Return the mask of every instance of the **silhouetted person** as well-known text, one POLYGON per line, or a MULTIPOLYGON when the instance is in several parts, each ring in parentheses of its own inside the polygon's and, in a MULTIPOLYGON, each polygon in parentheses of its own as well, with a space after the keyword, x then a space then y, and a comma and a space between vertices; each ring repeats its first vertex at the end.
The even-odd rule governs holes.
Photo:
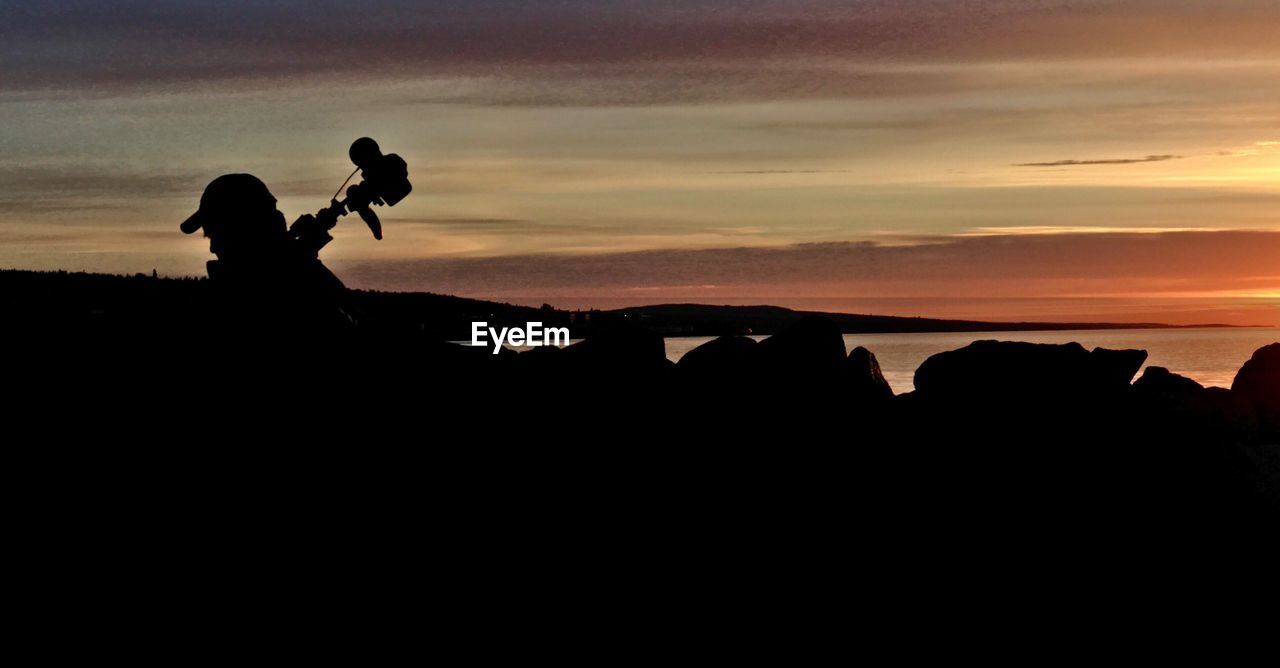
POLYGON ((349 326, 350 321, 338 304, 345 287, 319 260, 318 253, 332 238, 325 229, 315 225, 296 225, 293 231, 287 229, 284 216, 276 207, 276 200, 262 181, 249 174, 227 174, 217 178, 208 185, 201 198, 198 211, 181 224, 182 232, 189 234, 201 229, 210 241, 210 250, 218 259, 207 262, 207 270, 219 299, 221 326, 251 330, 276 330, 282 333, 308 336, 349 326))

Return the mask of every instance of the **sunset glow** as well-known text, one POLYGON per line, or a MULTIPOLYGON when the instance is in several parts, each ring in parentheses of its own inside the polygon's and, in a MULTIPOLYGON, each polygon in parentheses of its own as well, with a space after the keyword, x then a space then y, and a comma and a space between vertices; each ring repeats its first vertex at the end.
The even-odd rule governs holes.
POLYGON ((352 287, 416 290, 570 307, 673 301, 765 303, 924 316, 1280 325, 1280 6, 1264 0, 999 0, 965 4, 939 0, 791 1, 488 1, 251 3, 157 3, 127 0, 0 8, 0 114, 0 267, 201 275, 209 248, 177 230, 212 177, 250 171, 268 183, 289 218, 321 208, 349 170, 345 147, 357 136, 370 135, 408 160, 416 196, 382 214, 388 239, 377 243, 356 225, 341 225, 324 259, 352 287))

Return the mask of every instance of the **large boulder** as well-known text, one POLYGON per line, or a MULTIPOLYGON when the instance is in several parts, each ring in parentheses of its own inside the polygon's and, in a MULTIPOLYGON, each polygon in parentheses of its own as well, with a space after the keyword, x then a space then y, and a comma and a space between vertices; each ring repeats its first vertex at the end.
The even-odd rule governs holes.
POLYGON ((1273 343, 1256 351, 1238 372, 1233 382, 1231 390, 1232 394, 1252 403, 1256 408, 1259 419, 1264 427, 1274 434, 1280 434, 1280 343, 1273 343))
POLYGON ((559 370, 566 364, 564 349, 554 346, 535 346, 517 355, 516 368, 522 372, 534 374, 552 374, 559 370))
POLYGON ((797 321, 785 330, 760 342, 759 349, 762 361, 770 370, 794 374, 838 372, 845 364, 846 350, 842 334, 838 326, 828 318, 817 316, 807 316, 797 321))
POLYGON ((1231 390, 1260 401, 1280 402, 1280 341, 1258 349, 1236 374, 1231 390))
POLYGON ((484 346, 473 346, 441 341, 426 341, 404 349, 406 354, 416 358, 417 363, 425 363, 436 373, 448 371, 467 373, 492 373, 511 364, 517 356, 516 351, 503 347, 495 354, 492 347, 484 346))
POLYGON ((641 402, 652 400, 666 385, 674 365, 666 357, 663 337, 640 327, 624 323, 594 329, 586 339, 563 348, 540 346, 519 354, 513 366, 514 382, 500 388, 502 399, 519 405, 526 415, 538 415, 536 411, 555 406, 571 397, 576 408, 600 424, 622 419, 641 402))
POLYGON ((736 378, 752 373, 760 355, 759 345, 756 340, 743 336, 722 336, 701 345, 686 353, 676 365, 684 375, 701 379, 736 378))
POLYGON ((1186 397, 1197 396, 1203 393, 1205 388, 1199 383, 1189 378, 1171 372, 1165 367, 1148 367, 1143 374, 1133 385, 1134 390, 1136 395, 1142 397, 1186 397))
POLYGON ((1098 382, 1104 386, 1114 388, 1124 388, 1129 385, 1148 358, 1148 354, 1146 350, 1126 349, 1107 349, 1098 347, 1092 350, 1090 354, 1090 362, 1091 370, 1098 382))
POLYGON ((1133 385, 1133 394, 1138 408, 1142 410, 1147 436, 1165 442, 1198 440, 1205 443, 1246 438, 1258 428, 1255 412, 1249 404, 1222 388, 1207 388, 1192 379, 1173 373, 1162 367, 1148 367, 1133 385))
POLYGON ((1027 402, 1049 399, 1069 399, 1089 401, 1127 391, 1132 378, 1147 357, 1145 351, 1087 350, 1078 343, 1058 344, 1039 344, 986 340, 975 342, 961 349, 940 353, 927 359, 915 372, 915 386, 918 394, 925 399, 975 403, 991 399, 1027 402))
POLYGON ((586 339, 563 349, 562 361, 574 372, 596 375, 614 373, 648 373, 665 371, 669 365, 665 352, 665 342, 662 336, 640 326, 620 323, 599 328, 586 339))
POLYGON ((846 378, 846 352, 842 332, 832 320, 818 316, 806 316, 796 321, 784 330, 758 343, 757 374, 744 385, 770 405, 771 410, 780 414, 790 410, 831 411, 840 406, 844 400, 843 390, 846 378))
POLYGON ((863 347, 856 347, 849 355, 846 362, 847 372, 846 379, 848 392, 852 395, 855 400, 866 401, 882 401, 892 399, 895 394, 883 375, 875 355, 863 347))

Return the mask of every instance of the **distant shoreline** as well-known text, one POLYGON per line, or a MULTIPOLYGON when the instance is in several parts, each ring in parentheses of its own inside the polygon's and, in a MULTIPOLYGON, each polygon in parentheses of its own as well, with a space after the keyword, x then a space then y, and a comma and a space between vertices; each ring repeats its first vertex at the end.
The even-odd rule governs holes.
MULTIPOLYGON (((1234 330, 1268 330, 1280 328, 1264 325, 1179 325, 1157 326, 1139 325, 1135 326, 1097 327, 1067 327, 1059 329, 1042 329, 968 330, 910 331, 904 332, 886 331, 864 332, 851 331, 847 332, 841 331, 842 335, 864 335, 937 334, 1015 334, 1021 332, 1067 332, 1076 331, 1087 332, 1126 331, 1171 331, 1204 329, 1209 330, 1227 329, 1234 330)), ((687 338, 694 339, 715 337, 704 335, 666 334, 663 338, 687 338)), ((765 334, 751 334, 750 337, 765 338, 765 334)))
MULTIPOLYGON (((426 292, 393 292, 351 289, 352 303, 377 315, 431 323, 428 329, 451 341, 468 337, 472 321, 485 320, 495 323, 518 323, 534 321, 570 326, 574 339, 589 335, 596 326, 621 321, 638 324, 665 337, 699 337, 729 335, 769 335, 785 329, 802 318, 816 315, 833 320, 843 334, 979 333, 1169 329, 1219 329, 1266 328, 1260 325, 1133 323, 1093 322, 1006 322, 812 311, 765 305, 745 306, 673 303, 603 310, 566 310, 547 305, 540 308, 426 292)), ((87 306, 83 298, 148 302, 174 298, 166 292, 163 297, 148 290, 148 286, 169 286, 186 293, 208 279, 193 277, 160 277, 150 274, 121 275, 86 272, 0 269, 0 288, 22 301, 19 292, 39 293, 42 299, 65 302, 73 310, 87 306)))
POLYGON ((600 312, 606 314, 614 314, 640 323, 666 336, 711 336, 729 333, 746 334, 751 333, 770 334, 803 317, 820 316, 835 321, 842 334, 874 334, 1018 332, 1171 329, 1214 329, 1239 328, 1239 326, 1216 323, 1181 325, 1158 323, 1058 322, 1007 322, 876 315, 797 310, 774 306, 717 306, 697 304, 661 304, 600 312), (755 325, 766 324, 764 330, 755 325))

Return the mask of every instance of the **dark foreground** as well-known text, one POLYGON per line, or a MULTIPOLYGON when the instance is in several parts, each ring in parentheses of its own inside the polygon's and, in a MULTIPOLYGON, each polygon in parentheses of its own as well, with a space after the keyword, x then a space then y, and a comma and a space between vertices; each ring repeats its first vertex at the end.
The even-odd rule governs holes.
POLYGON ((927 360, 916 373, 916 392, 895 397, 881 377, 872 351, 846 351, 838 327, 825 319, 811 317, 760 343, 741 337, 722 337, 687 354, 677 366, 666 359, 660 335, 622 324, 565 349, 539 348, 520 354, 457 346, 394 330, 346 333, 326 340, 276 340, 176 331, 140 332, 109 328, 29 333, 13 346, 12 377, 23 389, 17 416, 50 415, 37 432, 50 439, 65 431, 132 443, 152 442, 184 453, 202 442, 230 448, 312 451, 320 442, 438 459, 485 457, 498 468, 525 458, 577 470, 589 485, 648 471, 710 488, 746 486, 756 494, 819 494, 909 512, 913 506, 940 527, 956 522, 1064 524, 1074 529, 1179 526, 1216 533, 1275 525, 1280 499, 1280 343, 1263 349, 1242 369, 1232 390, 1206 388, 1162 369, 1150 368, 1134 382, 1145 352, 983 341, 927 360))
POLYGON ((1151 368, 1134 381, 1146 353, 984 341, 931 358, 917 371, 915 393, 894 397, 869 350, 846 351, 838 326, 821 318, 807 318, 762 342, 723 336, 669 363, 659 334, 620 323, 566 349, 538 348, 522 354, 456 346, 405 326, 357 328, 337 334, 284 337, 246 323, 210 330, 179 308, 148 317, 7 323, 8 429, 26 509, 39 558, 73 571, 84 551, 147 545, 147 570, 177 568, 184 554, 239 565, 288 553, 256 574, 309 572, 304 588, 327 575, 309 569, 360 562, 373 583, 393 565, 464 587, 461 599, 480 606, 477 591, 504 595, 558 582, 626 581, 637 590, 716 585, 725 596, 742 595, 742 583, 783 574, 806 592, 853 584, 900 602, 972 585, 965 598, 990 595, 989 584, 1051 579, 1063 586, 1147 574, 1160 584, 1192 572, 1254 581, 1259 572, 1273 576, 1280 530, 1280 343, 1261 349, 1241 371, 1232 390, 1204 388, 1171 372, 1151 368))

